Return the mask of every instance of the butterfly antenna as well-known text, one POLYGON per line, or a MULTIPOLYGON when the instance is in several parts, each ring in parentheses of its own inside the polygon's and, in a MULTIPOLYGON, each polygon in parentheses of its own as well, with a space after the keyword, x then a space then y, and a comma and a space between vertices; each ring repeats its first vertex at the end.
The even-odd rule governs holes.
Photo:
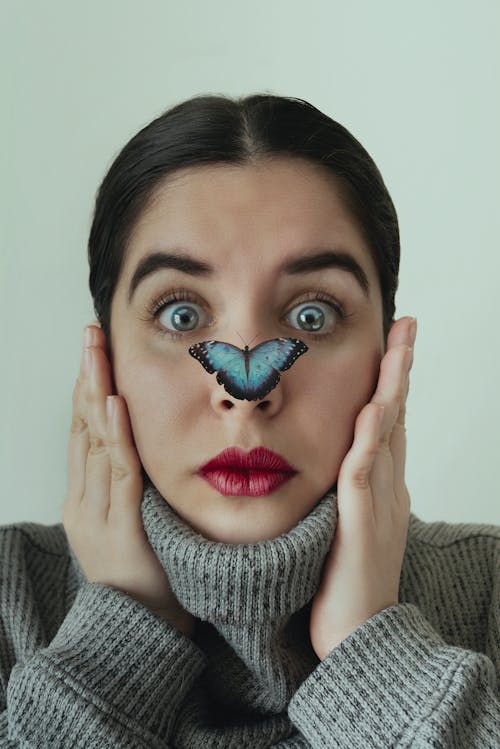
MULTIPOLYGON (((244 344, 245 345, 247 345, 247 344, 245 344, 245 340, 243 338, 239 333, 240 332, 236 331, 239 336, 244 344)), ((255 336, 254 337, 250 343, 251 344, 255 339, 256 337, 257 339, 260 334, 260 333, 255 336)), ((250 348, 250 345, 247 347, 250 348)))

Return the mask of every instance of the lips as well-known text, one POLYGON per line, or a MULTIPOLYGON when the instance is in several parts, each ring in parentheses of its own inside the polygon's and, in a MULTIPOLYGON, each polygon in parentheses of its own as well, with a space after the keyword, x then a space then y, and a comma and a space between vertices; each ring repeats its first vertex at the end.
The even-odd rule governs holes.
POLYGON ((279 455, 263 447, 255 448, 247 453, 234 446, 226 449, 199 469, 198 475, 205 480, 214 488, 225 496, 264 496, 274 491, 291 478, 298 472, 286 460, 279 455))
POLYGON ((206 464, 200 468, 201 471, 209 471, 222 468, 243 470, 264 471, 296 472, 294 468, 283 458, 279 455, 263 447, 257 447, 247 453, 236 447, 231 447, 226 449, 206 464))

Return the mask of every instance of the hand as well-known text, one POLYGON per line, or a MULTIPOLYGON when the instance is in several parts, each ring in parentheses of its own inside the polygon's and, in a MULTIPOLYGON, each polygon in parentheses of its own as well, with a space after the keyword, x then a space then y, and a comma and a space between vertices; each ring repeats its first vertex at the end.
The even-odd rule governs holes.
POLYGON ((86 328, 87 337, 78 378, 73 393, 73 412, 68 451, 68 475, 67 492, 62 514, 63 526, 87 581, 101 583, 121 590, 173 624, 189 637, 194 628, 194 618, 180 606, 172 591, 167 577, 149 542, 142 522, 141 505, 143 489, 142 466, 134 445, 126 402, 120 395, 112 395, 111 369, 106 353, 106 340, 103 331, 95 324, 86 328))
POLYGON ((310 618, 310 635, 312 646, 320 660, 366 620, 389 606, 398 604, 400 576, 406 545, 410 511, 410 499, 404 476, 406 452, 405 409, 413 351, 407 351, 414 344, 411 328, 411 318, 406 317, 394 323, 388 335, 387 350, 381 362, 376 392, 357 417, 353 443, 340 468, 337 485, 338 521, 333 543, 326 560, 321 585, 313 600, 310 618))

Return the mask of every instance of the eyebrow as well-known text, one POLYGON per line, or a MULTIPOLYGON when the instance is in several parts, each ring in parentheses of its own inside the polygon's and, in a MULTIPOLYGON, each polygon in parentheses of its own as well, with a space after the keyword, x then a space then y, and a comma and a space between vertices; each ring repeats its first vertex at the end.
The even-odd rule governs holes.
MULTIPOLYGON (((128 304, 130 304, 137 288, 142 281, 157 271, 165 269, 171 269, 179 271, 194 277, 211 278, 215 273, 215 268, 203 261, 197 260, 183 251, 175 252, 156 251, 147 255, 138 263, 131 280, 128 291, 128 304)), ((300 257, 283 263, 278 270, 281 274, 294 276, 332 268, 339 269, 350 273, 360 286, 365 296, 369 295, 369 283, 366 273, 358 262, 348 252, 327 250, 312 255, 300 257)))

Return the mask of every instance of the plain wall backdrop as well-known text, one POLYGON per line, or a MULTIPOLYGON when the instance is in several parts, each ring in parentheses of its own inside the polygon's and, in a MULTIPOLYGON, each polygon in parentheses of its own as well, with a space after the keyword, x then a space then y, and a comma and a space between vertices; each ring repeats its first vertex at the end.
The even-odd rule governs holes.
POLYGON ((407 412, 407 481, 414 511, 421 519, 500 524, 498 474, 500 413, 498 387, 500 376, 498 287, 500 219, 499 203, 500 144, 500 2, 445 0, 363 2, 259 0, 248 3, 226 0, 173 2, 169 0, 1 1, 2 139, 2 220, 0 272, 1 368, 0 454, 2 489, 0 524, 24 521, 58 524, 65 496, 67 443, 71 416, 71 397, 79 366, 83 326, 94 319, 88 284, 86 246, 96 190, 113 158, 133 134, 164 110, 193 95, 208 93, 235 95, 263 92, 302 97, 347 127, 362 142, 379 167, 396 206, 400 222, 402 254, 396 317, 415 314, 419 325, 407 412))

